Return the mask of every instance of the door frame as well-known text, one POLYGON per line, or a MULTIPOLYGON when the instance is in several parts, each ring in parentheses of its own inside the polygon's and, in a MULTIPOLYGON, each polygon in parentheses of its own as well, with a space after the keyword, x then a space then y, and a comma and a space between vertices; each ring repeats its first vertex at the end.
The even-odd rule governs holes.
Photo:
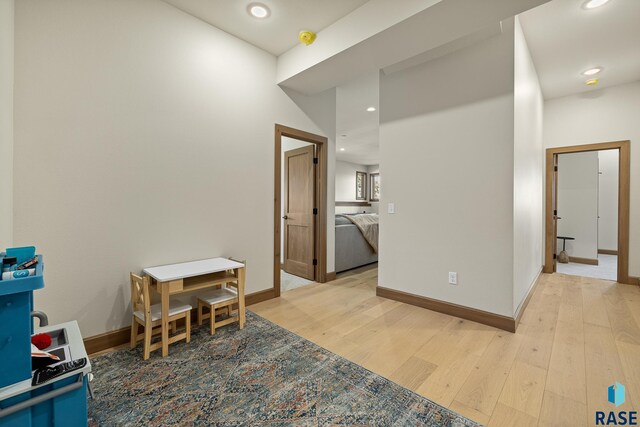
POLYGON ((282 140, 283 136, 315 144, 318 161, 315 177, 315 205, 319 211, 315 218, 314 245, 315 260, 317 259, 314 273, 316 282, 325 283, 327 278, 326 266, 327 262, 327 175, 328 153, 328 138, 275 123, 275 145, 274 198, 274 273, 273 279, 275 297, 279 297, 281 293, 280 275, 281 265, 281 191, 282 167, 281 160, 282 140))
POLYGON ((618 250, 617 283, 630 284, 628 269, 629 255, 629 220, 630 198, 630 140, 581 145, 549 148, 546 150, 545 173, 545 258, 544 273, 555 273, 555 262, 553 256, 557 231, 554 233, 554 220, 553 216, 554 200, 554 195, 557 190, 557 183, 554 177, 554 168, 559 154, 575 153, 619 149, 618 209, 618 250))

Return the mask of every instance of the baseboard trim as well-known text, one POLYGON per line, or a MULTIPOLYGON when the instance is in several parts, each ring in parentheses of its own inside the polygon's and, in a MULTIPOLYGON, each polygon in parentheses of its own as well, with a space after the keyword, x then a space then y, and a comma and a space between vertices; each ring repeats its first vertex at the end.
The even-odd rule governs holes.
POLYGON ((640 286, 640 277, 629 276, 628 278, 629 280, 629 284, 633 285, 640 286))
POLYGON ((540 277, 543 271, 542 268, 537 275, 533 283, 530 287, 528 292, 524 300, 520 305, 517 310, 515 317, 515 328, 517 328, 524 313, 539 283, 540 277))
POLYGON ((376 289, 376 295, 385 298, 424 308, 457 317, 477 322, 510 332, 515 332, 516 328, 516 320, 511 317, 496 314, 443 301, 387 288, 379 286, 376 289))
POLYGON ((119 346, 130 341, 131 326, 89 337, 83 340, 87 354, 90 355, 107 349, 119 346))
POLYGON ((326 275, 326 282, 330 282, 331 281, 336 280, 337 276, 336 272, 335 271, 333 272, 328 272, 326 275))
POLYGON ((245 302, 246 306, 248 306, 262 302, 271 299, 275 298, 275 292, 273 288, 270 288, 265 290, 252 293, 245 296, 245 302))
MULTIPOLYGON (((131 328, 130 326, 93 336, 83 339, 87 354, 90 355, 128 343, 130 339, 131 328)), ((275 298, 275 293, 273 288, 264 290, 245 295, 245 300, 246 306, 248 306, 271 299, 275 298)), ((197 309, 193 308, 191 313, 192 325, 197 317, 197 309)))
POLYGON ((618 250, 602 249, 598 249, 598 254, 614 255, 618 255, 618 250))
POLYGON ((598 260, 596 259, 592 259, 586 258, 569 256, 569 262, 585 264, 592 265, 598 265, 598 260))

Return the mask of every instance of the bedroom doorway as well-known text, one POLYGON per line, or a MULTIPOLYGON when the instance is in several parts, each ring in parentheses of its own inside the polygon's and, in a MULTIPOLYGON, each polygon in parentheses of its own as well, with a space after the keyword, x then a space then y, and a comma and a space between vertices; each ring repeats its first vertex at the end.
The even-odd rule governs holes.
POLYGON ((617 258, 617 265, 615 277, 610 277, 620 283, 629 283, 628 267, 629 239, 630 171, 629 140, 616 142, 553 148, 547 149, 546 155, 545 236, 545 273, 561 272, 569 274, 599 277, 600 271, 590 271, 580 264, 597 265, 600 252, 604 258, 612 256, 614 251, 617 258), (599 202, 601 179, 599 175, 602 171, 599 165, 603 158, 599 153, 605 151, 608 157, 611 153, 616 161, 617 187, 617 225, 616 236, 609 240, 616 241, 615 248, 600 248, 599 240, 604 240, 599 230, 603 212, 599 202), (571 269, 571 265, 564 265, 558 269, 558 262, 578 264, 571 269), (560 166, 566 176, 558 178, 560 166), (595 254, 586 258, 578 250, 583 250, 587 254, 595 254), (568 170, 575 170, 574 176, 567 175, 568 170), (592 247, 585 246, 593 240, 592 247), (565 221, 573 221, 572 227, 565 221), (559 186, 560 179, 565 182, 559 186))
POLYGON ((305 285, 314 282, 326 282, 326 194, 327 172, 327 138, 299 130, 276 124, 275 133, 274 234, 274 292, 276 297, 289 288, 305 285))

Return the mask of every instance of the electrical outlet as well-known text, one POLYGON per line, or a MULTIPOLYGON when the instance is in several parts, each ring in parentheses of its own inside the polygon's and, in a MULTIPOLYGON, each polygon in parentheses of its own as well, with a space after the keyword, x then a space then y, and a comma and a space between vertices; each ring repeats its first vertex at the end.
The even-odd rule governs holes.
POLYGON ((395 212, 395 204, 393 203, 388 203, 388 213, 390 214, 394 214, 395 212))
POLYGON ((457 272, 449 272, 449 284, 453 285, 457 285, 457 272))

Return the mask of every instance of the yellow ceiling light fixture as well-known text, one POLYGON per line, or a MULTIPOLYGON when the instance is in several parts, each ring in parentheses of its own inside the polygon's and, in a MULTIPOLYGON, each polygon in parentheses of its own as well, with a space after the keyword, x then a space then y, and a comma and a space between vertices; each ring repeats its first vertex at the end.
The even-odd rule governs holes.
POLYGON ((298 37, 301 43, 305 44, 307 46, 311 45, 315 40, 316 38, 316 33, 306 30, 304 30, 300 32, 298 37))
POLYGON ((589 79, 585 81, 585 84, 588 86, 597 86, 599 83, 599 79, 595 78, 591 79, 589 79))

